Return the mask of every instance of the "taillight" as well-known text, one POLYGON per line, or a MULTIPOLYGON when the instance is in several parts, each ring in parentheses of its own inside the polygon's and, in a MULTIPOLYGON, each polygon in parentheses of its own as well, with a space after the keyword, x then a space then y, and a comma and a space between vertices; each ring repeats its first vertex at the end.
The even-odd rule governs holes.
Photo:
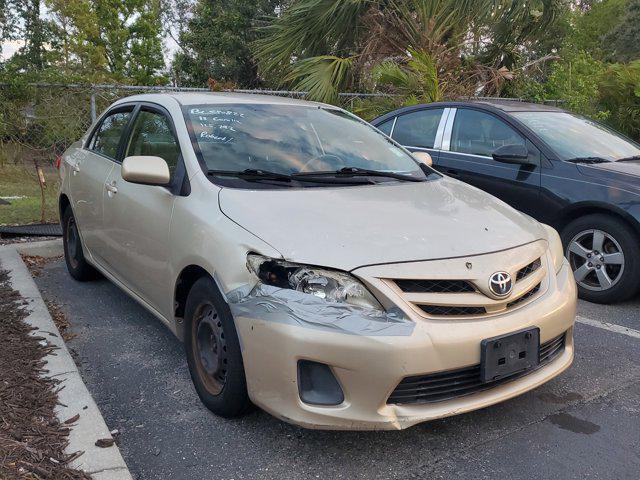
POLYGON ((62 156, 58 155, 57 157, 56 155, 55 165, 56 169, 58 169, 59 171, 62 161, 62 156))

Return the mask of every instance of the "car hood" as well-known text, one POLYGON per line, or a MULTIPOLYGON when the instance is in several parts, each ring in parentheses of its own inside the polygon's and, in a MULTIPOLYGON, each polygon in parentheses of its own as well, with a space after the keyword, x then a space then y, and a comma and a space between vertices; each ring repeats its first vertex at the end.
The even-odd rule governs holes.
POLYGON ((546 237, 543 227, 533 219, 518 212, 499 200, 475 188, 455 180, 444 178, 434 181, 365 186, 267 190, 221 189, 219 196, 220 209, 231 219, 275 248, 289 261, 329 267, 348 271, 366 265, 436 259, 482 254, 511 248, 546 237))
POLYGON ((638 187, 638 180, 640 177, 640 161, 629 161, 625 162, 612 162, 588 165, 578 164, 578 169, 584 174, 591 177, 608 178, 635 190, 640 190, 638 187))

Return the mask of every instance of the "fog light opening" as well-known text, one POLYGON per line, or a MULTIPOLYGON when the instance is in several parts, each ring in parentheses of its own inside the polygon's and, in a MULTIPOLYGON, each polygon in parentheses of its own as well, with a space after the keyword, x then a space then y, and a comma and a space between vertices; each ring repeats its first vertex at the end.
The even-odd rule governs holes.
POLYGON ((298 384, 299 396, 303 402, 311 405, 332 406, 340 405, 344 400, 344 393, 333 373, 328 365, 307 360, 298 360, 298 384))

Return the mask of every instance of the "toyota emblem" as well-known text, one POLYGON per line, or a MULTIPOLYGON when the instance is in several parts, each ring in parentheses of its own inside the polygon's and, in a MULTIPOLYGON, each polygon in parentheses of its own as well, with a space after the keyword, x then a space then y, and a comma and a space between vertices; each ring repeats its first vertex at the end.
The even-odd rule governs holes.
POLYGON ((508 296, 511 292, 513 287, 513 283, 510 274, 506 272, 502 271, 503 272, 497 272, 492 275, 489 280, 489 288, 491 292, 497 297, 504 297, 508 296))

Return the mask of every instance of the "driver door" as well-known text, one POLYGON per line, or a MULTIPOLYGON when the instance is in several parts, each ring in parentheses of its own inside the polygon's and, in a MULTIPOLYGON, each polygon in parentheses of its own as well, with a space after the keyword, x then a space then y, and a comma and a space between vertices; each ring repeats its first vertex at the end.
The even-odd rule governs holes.
MULTIPOLYGON (((105 184, 103 225, 106 247, 105 260, 124 284, 167 318, 171 318, 170 304, 167 300, 172 288, 169 272, 169 260, 170 252, 169 235, 174 202, 176 197, 171 186, 152 186, 130 183, 123 180, 121 175, 122 165, 118 161, 109 175, 105 184)), ((129 135, 123 147, 121 158, 136 155, 159 156, 166 161, 174 179, 180 152, 172 121, 169 113, 157 107, 142 105, 136 112, 129 135)))

